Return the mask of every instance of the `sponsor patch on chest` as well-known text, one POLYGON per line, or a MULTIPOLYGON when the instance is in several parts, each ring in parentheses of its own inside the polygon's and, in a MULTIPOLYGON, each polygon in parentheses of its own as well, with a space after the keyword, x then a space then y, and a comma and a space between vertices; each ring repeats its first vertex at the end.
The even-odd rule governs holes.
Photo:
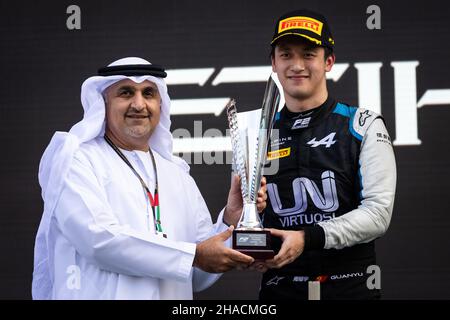
POLYGON ((273 151, 268 152, 267 159, 268 160, 270 161, 271 160, 282 158, 290 156, 291 151, 291 147, 286 148, 273 151))

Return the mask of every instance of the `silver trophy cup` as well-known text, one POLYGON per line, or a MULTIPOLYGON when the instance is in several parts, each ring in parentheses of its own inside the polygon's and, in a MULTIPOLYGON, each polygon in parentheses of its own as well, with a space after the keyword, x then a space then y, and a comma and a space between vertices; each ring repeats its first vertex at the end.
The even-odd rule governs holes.
POLYGON ((237 226, 233 233, 233 248, 239 251, 251 256, 257 260, 266 260, 274 257, 274 252, 271 248, 270 243, 270 232, 263 229, 262 223, 258 212, 256 204, 262 176, 263 168, 266 162, 267 156, 267 149, 269 140, 280 99, 280 92, 271 76, 267 83, 261 111, 259 118, 254 116, 248 117, 244 120, 238 117, 235 101, 231 100, 226 107, 227 111, 233 154, 233 168, 240 177, 241 188, 243 201, 243 211, 237 226))

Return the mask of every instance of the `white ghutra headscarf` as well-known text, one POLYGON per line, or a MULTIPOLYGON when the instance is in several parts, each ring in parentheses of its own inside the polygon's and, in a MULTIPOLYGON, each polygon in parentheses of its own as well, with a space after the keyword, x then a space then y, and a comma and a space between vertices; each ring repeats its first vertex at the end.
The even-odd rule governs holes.
POLYGON ((72 127, 69 132, 56 132, 52 138, 42 157, 39 167, 39 182, 42 189, 42 197, 44 201, 44 210, 36 238, 34 257, 34 264, 32 294, 34 299, 51 299, 53 279, 53 272, 50 266, 50 255, 49 248, 53 240, 49 230, 50 223, 58 199, 75 153, 81 144, 104 135, 105 129, 105 103, 102 94, 106 88, 123 79, 130 79, 138 84, 146 80, 156 83, 161 99, 161 111, 160 120, 148 143, 154 151, 158 153, 164 158, 179 165, 188 171, 189 167, 183 160, 172 155, 172 135, 170 131, 170 99, 168 95, 166 83, 158 72, 154 73, 145 71, 146 67, 150 69, 151 63, 143 59, 134 57, 128 57, 116 61, 107 66, 124 70, 128 66, 135 72, 123 72, 124 75, 120 75, 120 71, 114 72, 114 75, 89 77, 82 85, 81 98, 84 114, 83 119, 72 127), (140 66, 144 70, 139 72, 134 71, 140 66))

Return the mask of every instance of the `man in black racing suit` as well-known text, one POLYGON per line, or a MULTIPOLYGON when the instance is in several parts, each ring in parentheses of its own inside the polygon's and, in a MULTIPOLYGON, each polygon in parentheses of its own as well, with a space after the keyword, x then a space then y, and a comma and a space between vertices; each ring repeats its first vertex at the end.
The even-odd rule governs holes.
POLYGON ((351 106, 336 101, 327 93, 325 73, 331 70, 335 60, 333 51, 334 41, 325 18, 321 15, 307 10, 298 10, 279 17, 272 43, 272 65, 282 85, 286 103, 283 109, 277 114, 268 154, 268 161, 280 161, 277 174, 266 174, 269 201, 263 217, 264 227, 271 228, 277 256, 255 267, 264 272, 259 299, 308 299, 308 281, 320 281, 321 299, 376 299, 380 297, 380 270, 376 264, 374 240, 384 234, 390 222, 395 194, 396 178, 396 168, 392 145, 382 117, 369 110, 351 106))

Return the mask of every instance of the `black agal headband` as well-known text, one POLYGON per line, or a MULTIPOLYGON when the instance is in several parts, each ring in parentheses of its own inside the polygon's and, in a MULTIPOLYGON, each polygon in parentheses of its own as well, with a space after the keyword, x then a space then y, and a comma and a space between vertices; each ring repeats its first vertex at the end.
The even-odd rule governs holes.
POLYGON ((143 76, 148 75, 163 78, 165 78, 167 75, 163 67, 157 65, 137 64, 132 65, 125 65, 109 66, 103 67, 98 70, 98 76, 112 76, 116 75, 133 76, 143 76))

